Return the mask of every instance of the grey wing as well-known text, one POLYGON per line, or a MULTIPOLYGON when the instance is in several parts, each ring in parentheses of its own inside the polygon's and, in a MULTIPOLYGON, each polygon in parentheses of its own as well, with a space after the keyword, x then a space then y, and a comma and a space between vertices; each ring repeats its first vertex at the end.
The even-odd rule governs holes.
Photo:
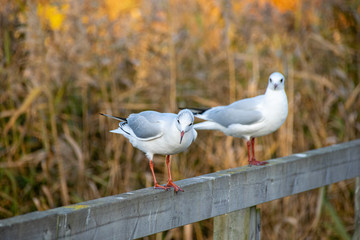
POLYGON ((144 111, 137 114, 133 114, 136 115, 140 115, 144 117, 150 122, 156 122, 162 119, 162 117, 164 114, 165 113, 161 113, 154 111, 144 111))
POLYGON ((261 105, 264 99, 264 95, 260 95, 255 97, 243 99, 235 102, 229 105, 228 106, 228 107, 233 108, 244 110, 252 110, 256 108, 257 106, 261 105))
POLYGON ((159 137, 163 134, 162 129, 159 122, 155 121, 151 121, 147 118, 141 114, 131 114, 127 119, 128 124, 136 136, 136 137, 146 139, 150 139, 159 137))
POLYGON ((259 121, 263 118, 263 114, 260 111, 256 110, 248 110, 233 108, 229 106, 225 106, 227 107, 216 107, 211 109, 204 113, 205 116, 206 114, 206 119, 209 120, 216 122, 223 126, 228 127, 229 125, 236 124, 248 125, 253 124, 259 121))

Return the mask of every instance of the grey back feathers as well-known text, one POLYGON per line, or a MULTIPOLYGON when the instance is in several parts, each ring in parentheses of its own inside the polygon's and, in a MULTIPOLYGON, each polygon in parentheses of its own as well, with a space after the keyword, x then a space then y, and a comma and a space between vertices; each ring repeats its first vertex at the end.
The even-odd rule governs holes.
POLYGON ((262 119, 263 115, 259 111, 239 109, 230 105, 231 106, 220 106, 212 109, 207 112, 204 113, 206 120, 209 120, 217 123, 225 127, 227 127, 233 124, 238 124, 247 125, 252 124, 262 119))
POLYGON ((136 136, 140 138, 152 138, 162 134, 162 130, 157 119, 158 119, 156 112, 148 111, 137 114, 131 114, 127 119, 128 124, 130 128, 131 128, 136 136))

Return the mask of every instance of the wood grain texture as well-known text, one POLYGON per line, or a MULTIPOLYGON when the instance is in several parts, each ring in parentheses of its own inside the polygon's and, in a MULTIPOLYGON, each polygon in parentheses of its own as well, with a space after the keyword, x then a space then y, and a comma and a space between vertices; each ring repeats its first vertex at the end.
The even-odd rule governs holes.
POLYGON ((272 160, 265 166, 248 166, 230 169, 175 182, 186 191, 176 194, 173 190, 166 192, 149 188, 107 197, 42 212, 35 212, 7 219, 0 220, 0 239, 127 239, 138 238, 242 209, 283 197, 295 194, 344 180, 360 176, 360 139, 349 142, 272 160))
POLYGON ((214 218, 214 227, 213 233, 214 231, 213 240, 230 240, 234 239, 241 240, 245 240, 256 239, 250 237, 251 235, 255 236, 255 222, 256 220, 253 215, 254 211, 256 215, 256 207, 250 207, 252 208, 247 208, 221 215, 214 218))

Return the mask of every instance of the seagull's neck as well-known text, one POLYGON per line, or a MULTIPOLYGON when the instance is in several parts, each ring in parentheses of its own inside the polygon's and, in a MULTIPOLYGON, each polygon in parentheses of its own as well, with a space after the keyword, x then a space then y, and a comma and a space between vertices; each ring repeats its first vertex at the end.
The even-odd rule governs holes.
POLYGON ((265 91, 265 95, 274 95, 285 94, 285 93, 284 89, 279 90, 278 88, 278 90, 274 90, 270 88, 267 88, 266 93, 265 91))
POLYGON ((273 90, 273 89, 268 88, 266 91, 265 95, 265 99, 269 99, 266 101, 273 104, 275 102, 273 101, 286 102, 287 97, 284 89, 273 90))

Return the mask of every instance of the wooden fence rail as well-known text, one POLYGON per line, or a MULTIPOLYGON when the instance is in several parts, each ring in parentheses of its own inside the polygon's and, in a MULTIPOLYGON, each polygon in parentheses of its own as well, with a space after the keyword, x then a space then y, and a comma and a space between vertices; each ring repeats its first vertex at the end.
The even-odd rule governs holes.
POLYGON ((230 217, 234 211, 239 211, 244 217, 247 213, 250 219, 256 219, 247 225, 254 225, 255 232, 250 231, 246 238, 260 238, 255 234, 259 224, 259 215, 253 206, 276 199, 306 191, 340 181, 360 176, 360 139, 349 142, 272 160, 266 166, 240 167, 182 180, 177 182, 185 191, 177 194, 172 191, 161 191, 148 188, 125 193, 40 212, 35 212, 11 218, 0 220, 0 239, 129 239, 138 238, 206 219, 216 217, 214 225, 214 238, 225 239, 216 235, 221 234, 237 234, 227 230, 221 233, 221 229, 228 224, 229 220, 241 222, 245 218, 230 217), (221 220, 224 214, 231 218, 221 220), (242 209, 250 209, 248 213, 242 209))

